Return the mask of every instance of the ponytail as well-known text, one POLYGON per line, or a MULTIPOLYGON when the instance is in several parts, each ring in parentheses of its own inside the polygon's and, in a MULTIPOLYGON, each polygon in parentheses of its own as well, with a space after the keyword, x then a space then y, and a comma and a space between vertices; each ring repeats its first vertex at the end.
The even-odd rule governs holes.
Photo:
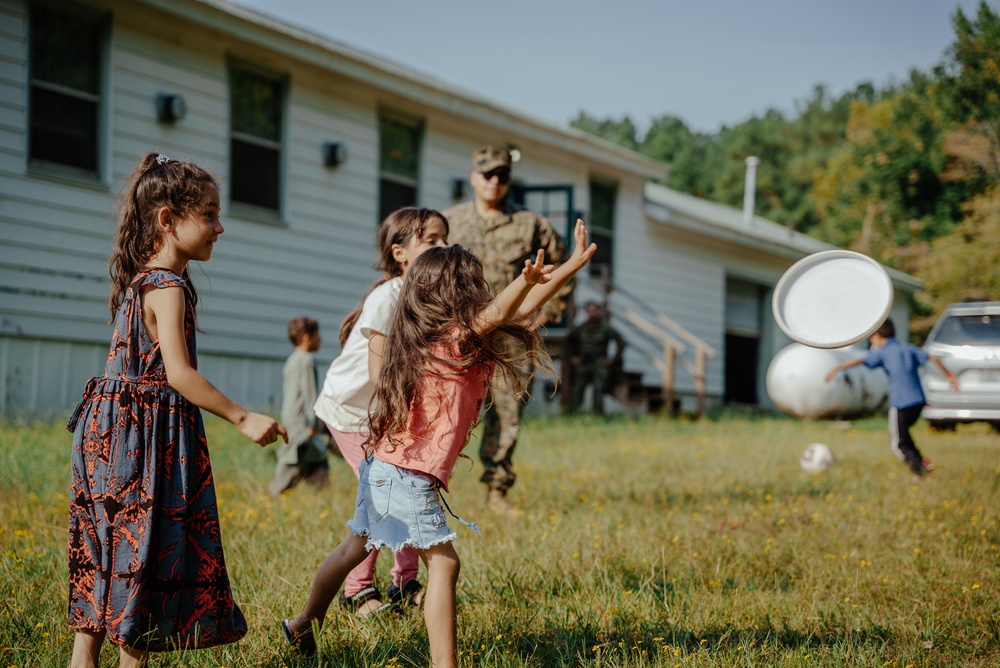
POLYGON ((342 349, 361 314, 365 302, 368 296, 378 287, 391 279, 393 277, 385 277, 373 283, 363 295, 356 306, 344 319, 341 324, 339 332, 339 344, 342 349))
MULTIPOLYGON (((118 198, 117 219, 112 252, 107 261, 111 287, 108 305, 112 320, 125 297, 125 293, 134 278, 161 247, 161 232, 156 219, 158 208, 166 206, 176 215, 184 215, 200 202, 207 186, 219 187, 216 179, 200 166, 190 162, 172 160, 161 154, 152 152, 144 155, 128 178, 118 198)), ((186 268, 181 278, 185 278, 187 299, 196 307, 198 295, 186 268)))

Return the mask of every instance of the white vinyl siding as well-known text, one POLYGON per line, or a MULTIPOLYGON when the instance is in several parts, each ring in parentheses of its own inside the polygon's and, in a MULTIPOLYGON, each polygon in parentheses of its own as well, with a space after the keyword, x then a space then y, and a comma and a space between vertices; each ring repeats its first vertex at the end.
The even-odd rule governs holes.
MULTIPOLYGON (((803 250, 719 239, 712 216, 663 223, 648 216, 644 179, 663 174, 651 161, 471 96, 432 79, 224 3, 183 0, 79 0, 79 5, 108 17, 101 180, 88 183, 31 170, 27 154, 27 0, 0 1, 0 416, 65 413, 76 403, 87 377, 102 372, 111 334, 107 319, 107 259, 111 242, 115 195, 141 155, 150 150, 196 162, 221 177, 224 233, 210 263, 193 265, 191 273, 202 297, 198 339, 200 369, 234 399, 260 408, 275 404, 281 392, 281 367, 291 348, 285 333, 290 318, 307 315, 318 319, 326 343, 317 356, 321 367, 338 354, 335 332, 370 283, 375 280, 374 222, 378 219, 381 173, 379 116, 386 108, 421 121, 417 182, 419 205, 442 209, 452 206, 452 180, 469 178, 472 151, 486 144, 516 144, 523 155, 514 177, 526 185, 573 185, 576 210, 589 210, 589 179, 598 174, 617 183, 613 256, 615 282, 721 351, 724 347, 726 277, 732 276, 770 286, 803 250), (228 68, 235 59, 287 75, 283 113, 280 225, 266 224, 230 202, 230 104, 228 68), (154 101, 159 93, 179 95, 186 101, 187 115, 175 123, 157 122, 154 101), (321 147, 330 140, 347 146, 348 159, 334 169, 323 165, 321 147)), ((662 348, 643 351, 637 342, 626 350, 625 368, 660 384, 650 358, 662 356, 662 348)), ((723 361, 717 358, 708 364, 709 399, 723 396, 723 361)), ((689 373, 677 369, 678 394, 694 393, 689 373)))

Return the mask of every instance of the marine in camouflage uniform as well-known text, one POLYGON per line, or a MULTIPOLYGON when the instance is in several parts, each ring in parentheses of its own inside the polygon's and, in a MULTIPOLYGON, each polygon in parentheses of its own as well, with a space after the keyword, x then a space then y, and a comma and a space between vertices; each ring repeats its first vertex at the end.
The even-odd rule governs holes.
POLYGON ((567 336, 567 348, 573 371, 570 413, 580 409, 587 385, 592 384, 594 389, 593 407, 595 413, 603 414, 603 399, 609 374, 621 367, 625 344, 623 337, 609 324, 600 305, 593 301, 589 301, 583 306, 588 316, 586 321, 572 328, 567 336), (612 341, 615 345, 615 358, 608 358, 608 346, 612 341))
MULTIPOLYGON (((473 252, 482 261, 485 278, 492 293, 496 295, 521 273, 526 259, 533 258, 539 248, 544 250, 546 264, 558 264, 565 259, 565 247, 561 238, 545 218, 533 212, 521 209, 506 200, 510 180, 511 156, 507 150, 498 146, 488 146, 473 153, 473 171, 470 178, 475 194, 474 200, 448 209, 444 213, 449 222, 449 241, 473 252)), ((518 399, 513 388, 498 374, 494 378, 483 419, 484 431, 479 455, 485 469, 480 480, 488 486, 488 501, 495 510, 512 510, 505 495, 516 479, 512 466, 512 458, 519 433, 521 417, 528 396, 518 399)), ((559 321, 572 288, 571 283, 543 307, 539 324, 559 321)), ((529 363, 519 373, 522 388, 529 389, 533 371, 529 363)))

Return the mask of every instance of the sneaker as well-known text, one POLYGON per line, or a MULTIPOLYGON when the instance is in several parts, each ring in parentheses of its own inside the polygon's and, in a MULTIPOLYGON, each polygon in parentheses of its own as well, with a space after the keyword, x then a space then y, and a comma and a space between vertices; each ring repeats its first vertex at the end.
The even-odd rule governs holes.
POLYGON ((933 472, 935 468, 932 462, 926 458, 922 458, 922 464, 923 470, 928 473, 933 472))
POLYGON ((394 605, 402 607, 418 607, 422 604, 423 598, 423 589, 420 583, 415 579, 407 582, 401 587, 391 584, 387 589, 387 596, 394 605))

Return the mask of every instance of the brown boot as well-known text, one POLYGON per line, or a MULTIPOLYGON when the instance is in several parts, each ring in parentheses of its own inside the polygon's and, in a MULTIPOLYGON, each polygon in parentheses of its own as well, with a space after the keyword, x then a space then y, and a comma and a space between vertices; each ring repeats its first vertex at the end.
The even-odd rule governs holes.
POLYGON ((521 511, 517 510, 507 497, 504 491, 497 489, 489 489, 487 499, 487 507, 493 512, 497 514, 506 515, 513 517, 520 515, 521 511))

